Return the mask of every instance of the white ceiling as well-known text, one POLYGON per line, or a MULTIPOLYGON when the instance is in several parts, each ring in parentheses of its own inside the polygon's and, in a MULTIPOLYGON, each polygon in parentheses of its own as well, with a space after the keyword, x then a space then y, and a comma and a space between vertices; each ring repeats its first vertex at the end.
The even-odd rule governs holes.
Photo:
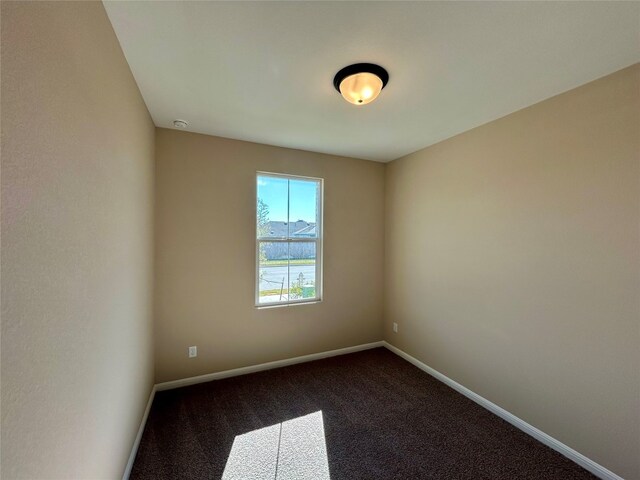
POLYGON ((156 126, 172 128, 174 118, 187 119, 190 131, 268 144, 387 162, 622 68, 640 60, 640 2, 254 2, 104 1, 105 7, 156 126), (341 68, 355 62, 379 63, 390 72, 390 82, 375 102, 358 108, 345 102, 332 86, 333 75, 341 68))

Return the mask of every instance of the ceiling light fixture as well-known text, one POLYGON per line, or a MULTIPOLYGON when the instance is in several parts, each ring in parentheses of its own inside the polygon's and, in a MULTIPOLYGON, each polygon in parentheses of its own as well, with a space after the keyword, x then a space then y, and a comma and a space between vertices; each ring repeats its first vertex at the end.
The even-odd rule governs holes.
POLYGON ((355 105, 364 105, 369 103, 376 99, 389 80, 389 74, 384 68, 378 65, 367 63, 360 63, 347 66, 342 69, 335 75, 333 83, 337 91, 340 92, 344 99, 355 105))

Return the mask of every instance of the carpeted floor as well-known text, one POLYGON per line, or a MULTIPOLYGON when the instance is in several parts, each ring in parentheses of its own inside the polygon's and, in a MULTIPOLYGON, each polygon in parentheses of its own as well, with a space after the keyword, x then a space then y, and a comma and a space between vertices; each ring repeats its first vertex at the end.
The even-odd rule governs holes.
POLYGON ((217 479, 226 478, 267 479, 347 479, 560 479, 564 480, 596 478, 583 469, 384 348, 376 349, 157 393, 147 423, 132 472, 131 479, 217 479), (322 443, 322 427, 325 445, 310 454, 324 457, 325 470, 285 469, 284 463, 304 462, 306 445, 322 443), (297 429, 303 433, 286 441, 287 434, 297 429), (316 431, 304 433, 309 427, 316 431), (259 460, 263 466, 252 465, 259 460))

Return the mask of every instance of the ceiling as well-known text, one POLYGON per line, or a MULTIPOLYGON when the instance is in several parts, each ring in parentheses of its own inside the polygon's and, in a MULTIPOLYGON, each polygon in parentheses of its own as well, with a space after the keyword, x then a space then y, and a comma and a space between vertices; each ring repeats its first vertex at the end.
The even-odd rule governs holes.
POLYGON ((392 160, 632 64, 640 60, 640 2, 262 2, 104 1, 106 10, 156 126, 173 128, 172 121, 178 118, 189 121, 188 131, 287 147, 381 161, 392 160), (359 107, 346 103, 331 84, 335 73, 344 66, 359 62, 379 63, 391 73, 389 83, 375 102, 359 107))

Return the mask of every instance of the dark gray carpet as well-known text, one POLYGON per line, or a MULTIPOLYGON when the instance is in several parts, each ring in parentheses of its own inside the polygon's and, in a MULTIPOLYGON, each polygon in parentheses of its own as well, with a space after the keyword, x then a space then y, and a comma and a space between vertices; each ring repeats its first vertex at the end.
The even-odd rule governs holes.
POLYGON ((354 479, 592 479, 596 477, 384 348, 372 350, 156 393, 131 476, 132 479, 221 479, 235 436, 322 410, 330 476, 332 480, 354 479))

